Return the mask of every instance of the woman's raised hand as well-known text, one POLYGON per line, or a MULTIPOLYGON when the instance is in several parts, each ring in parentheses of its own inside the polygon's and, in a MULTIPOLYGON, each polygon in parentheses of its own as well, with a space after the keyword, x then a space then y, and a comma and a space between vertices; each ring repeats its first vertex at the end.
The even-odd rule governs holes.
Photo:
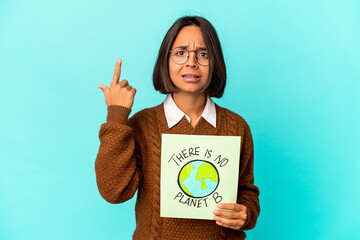
POLYGON ((102 84, 98 85, 98 89, 99 87, 103 92, 105 96, 105 101, 107 105, 108 106, 115 105, 124 106, 122 107, 132 108, 136 91, 136 89, 131 87, 125 79, 120 82, 119 81, 121 70, 122 59, 117 59, 114 73, 109 89, 107 86, 102 84))

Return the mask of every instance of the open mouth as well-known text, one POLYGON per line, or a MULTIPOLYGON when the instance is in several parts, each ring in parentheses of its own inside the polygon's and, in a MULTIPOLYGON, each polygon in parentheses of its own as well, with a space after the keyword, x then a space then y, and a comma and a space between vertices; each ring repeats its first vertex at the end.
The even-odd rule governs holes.
POLYGON ((183 77, 183 78, 188 81, 197 81, 199 78, 200 80, 200 76, 195 74, 185 74, 181 76, 183 77))

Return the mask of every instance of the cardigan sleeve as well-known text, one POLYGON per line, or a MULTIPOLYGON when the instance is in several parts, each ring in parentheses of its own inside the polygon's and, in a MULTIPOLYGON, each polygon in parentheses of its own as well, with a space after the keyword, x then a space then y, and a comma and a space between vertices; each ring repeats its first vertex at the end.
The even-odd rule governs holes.
POLYGON ((238 196, 237 203, 244 204, 247 208, 247 219, 244 225, 240 230, 248 230, 254 228, 256 224, 259 213, 260 215, 259 195, 260 193, 258 187, 254 185, 254 176, 253 172, 254 164, 254 150, 253 141, 251 133, 249 126, 245 123, 245 128, 243 136, 242 147, 240 157, 241 162, 240 163, 239 177, 238 192, 238 196))
POLYGON ((107 122, 101 125, 99 133, 100 147, 95 162, 95 170, 98 189, 102 197, 107 201, 111 203, 119 203, 124 202, 132 198, 138 188, 142 178, 141 171, 141 155, 138 147, 135 142, 133 130, 130 125, 128 119, 131 110, 132 109, 120 106, 113 105, 108 107, 107 122))

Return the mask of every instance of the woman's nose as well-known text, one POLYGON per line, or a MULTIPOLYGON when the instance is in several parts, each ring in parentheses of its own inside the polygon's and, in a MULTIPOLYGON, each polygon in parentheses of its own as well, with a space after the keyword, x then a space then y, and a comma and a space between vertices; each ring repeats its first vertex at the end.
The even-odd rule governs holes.
POLYGON ((188 55, 189 53, 188 57, 187 66, 192 67, 197 67, 198 64, 196 58, 196 52, 189 52, 188 55))

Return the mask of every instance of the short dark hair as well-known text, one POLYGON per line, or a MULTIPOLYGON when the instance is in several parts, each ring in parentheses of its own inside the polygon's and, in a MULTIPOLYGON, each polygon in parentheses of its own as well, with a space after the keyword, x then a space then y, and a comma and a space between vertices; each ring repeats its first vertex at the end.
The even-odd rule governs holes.
POLYGON ((215 29, 211 23, 203 17, 195 16, 187 16, 177 19, 168 31, 164 38, 159 50, 159 52, 153 72, 153 83, 155 90, 156 90, 164 94, 173 93, 176 89, 176 88, 171 81, 169 73, 169 66, 168 61, 169 55, 169 51, 179 32, 183 27, 190 26, 197 26, 201 28, 202 33, 208 52, 210 60, 209 77, 208 85, 202 90, 209 96, 219 98, 223 95, 226 83, 226 67, 219 39, 215 29))

